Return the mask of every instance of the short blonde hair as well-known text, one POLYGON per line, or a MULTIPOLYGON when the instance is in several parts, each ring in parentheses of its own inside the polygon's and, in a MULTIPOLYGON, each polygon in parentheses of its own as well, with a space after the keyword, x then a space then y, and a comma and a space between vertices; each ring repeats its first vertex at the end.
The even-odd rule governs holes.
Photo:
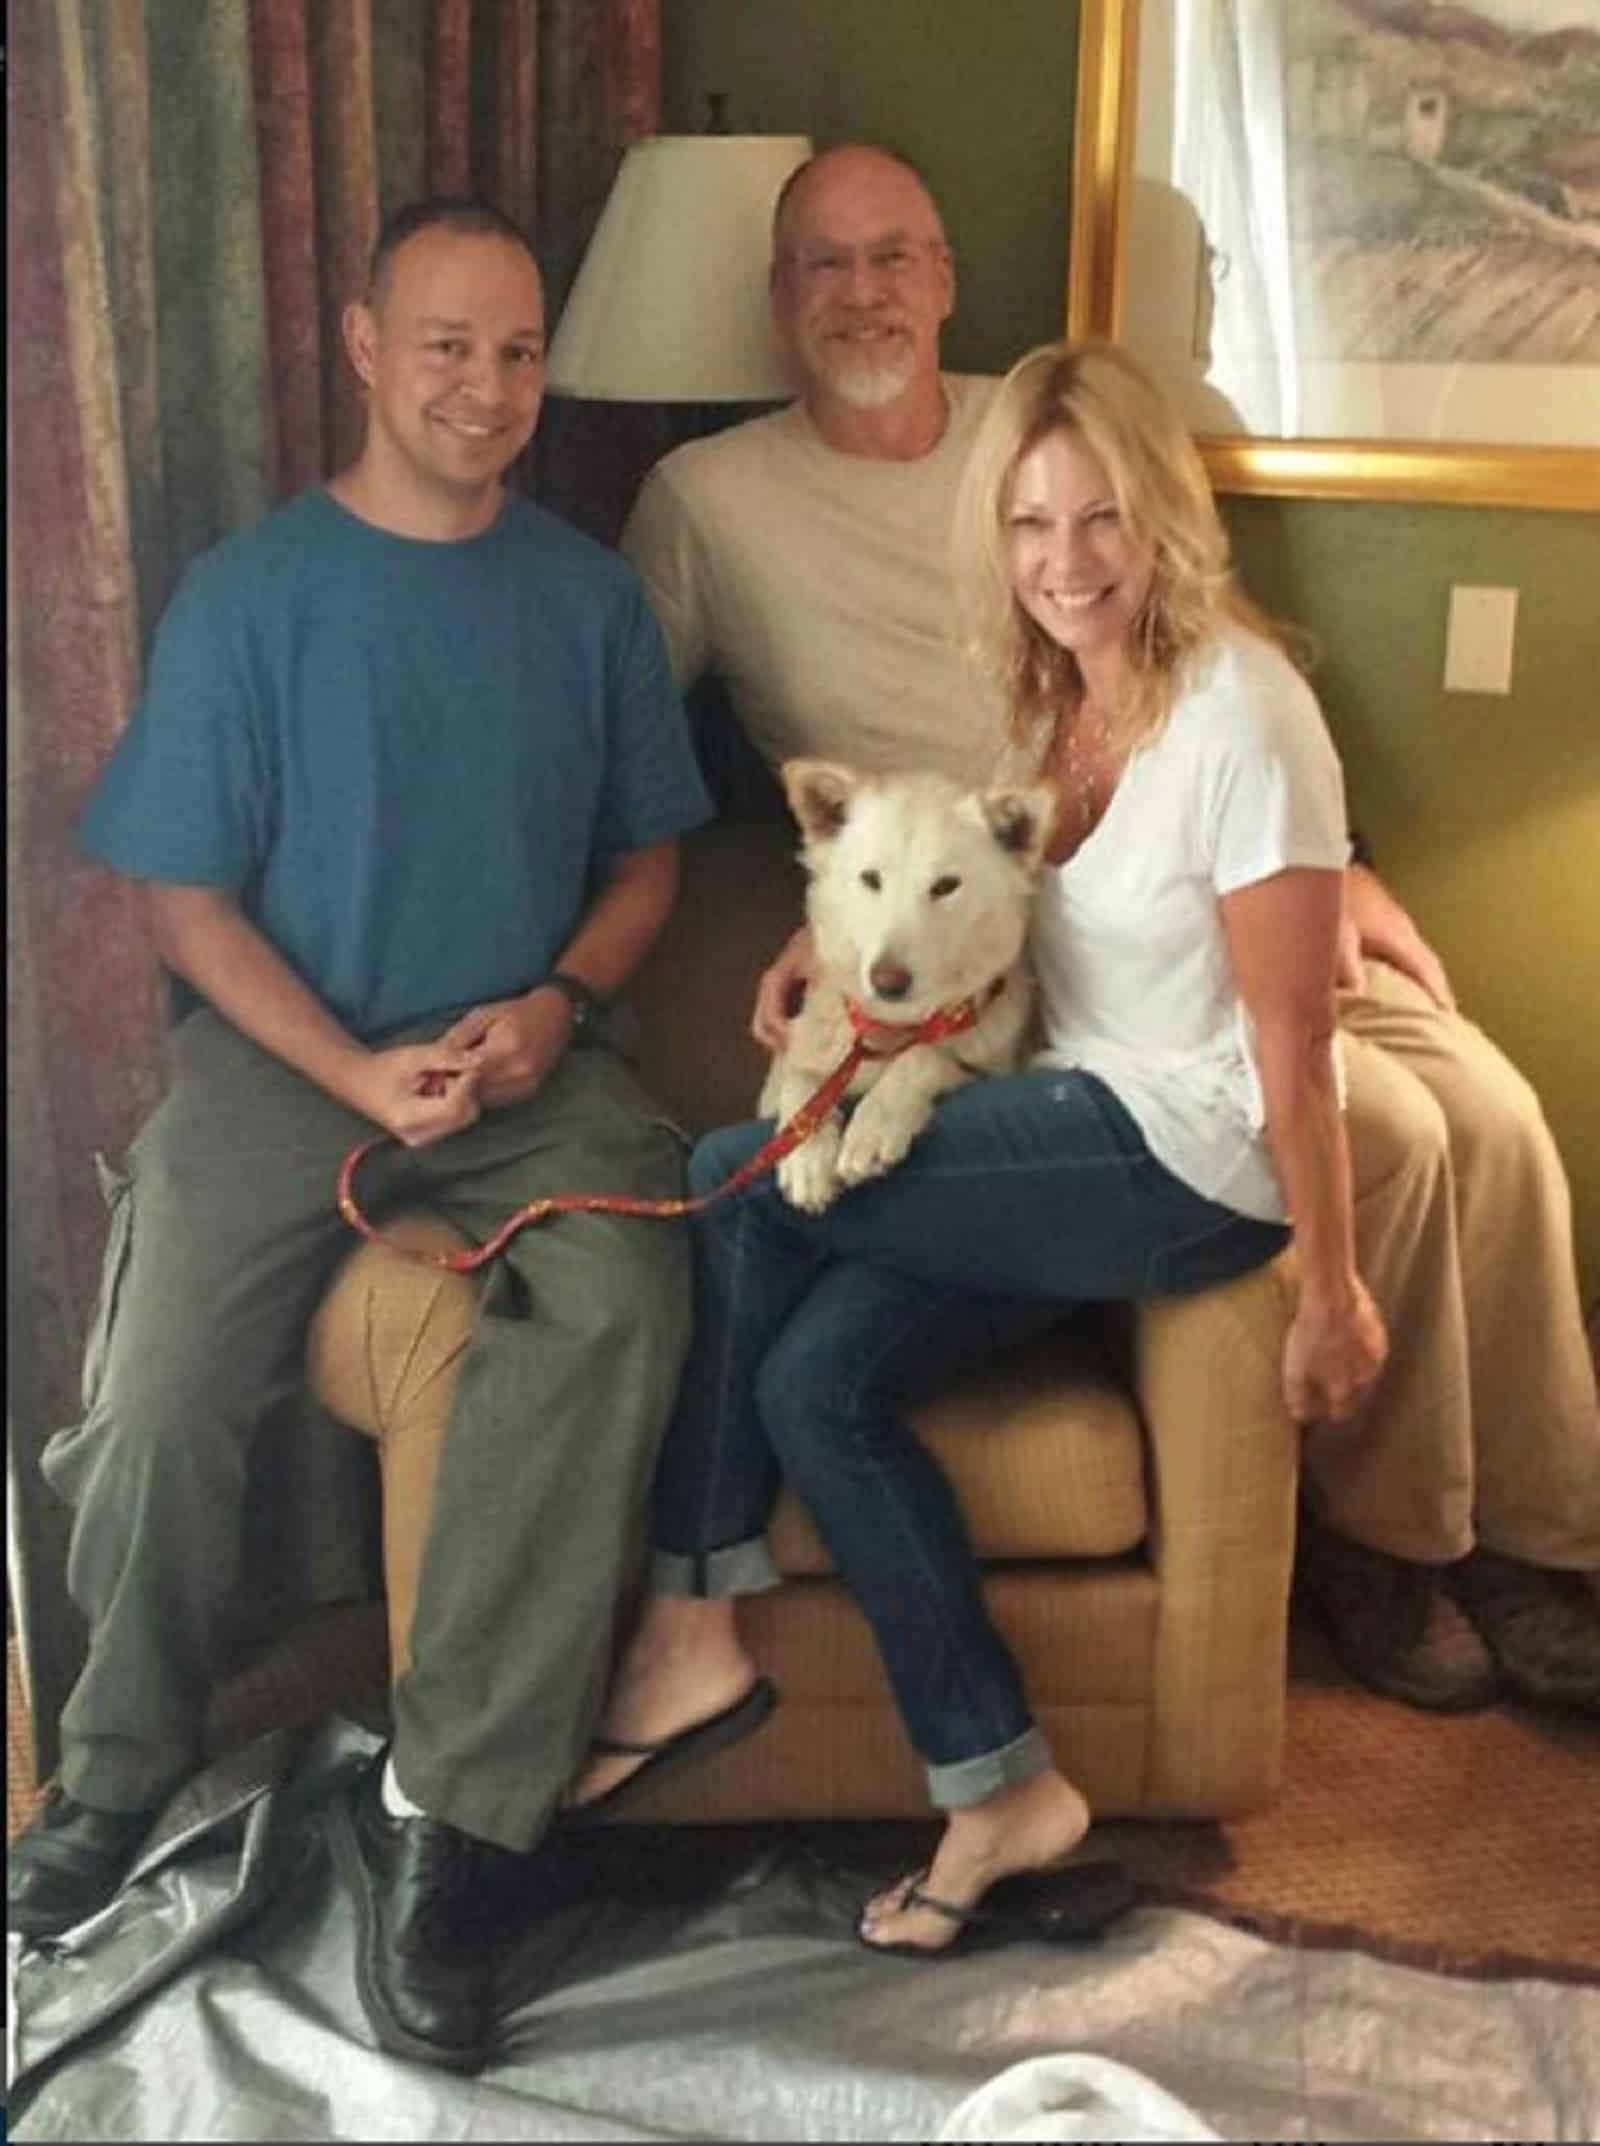
POLYGON ((1013 734, 1025 742, 1043 719, 1077 706, 1085 687, 1076 660, 1027 615, 1012 591, 1006 523, 1019 464, 1044 440, 1059 433, 1079 441, 1102 463, 1127 530, 1155 550, 1151 587, 1131 630, 1132 689, 1115 722, 1120 735, 1132 739, 1158 728, 1171 705, 1183 663, 1225 617, 1236 617, 1276 641, 1283 638, 1233 584, 1227 541, 1199 453, 1176 406, 1133 359, 1112 344, 1045 345, 1020 359, 1003 381, 977 433, 958 497, 952 533, 957 583, 962 593, 971 652, 1006 694, 1013 734))

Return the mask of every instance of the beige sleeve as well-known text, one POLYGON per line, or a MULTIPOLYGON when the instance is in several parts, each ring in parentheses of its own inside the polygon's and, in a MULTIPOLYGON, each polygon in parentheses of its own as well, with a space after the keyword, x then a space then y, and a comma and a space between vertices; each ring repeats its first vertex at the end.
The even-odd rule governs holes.
POLYGON ((680 687, 687 688, 707 669, 710 659, 710 626, 701 548, 689 514, 666 473, 659 466, 647 476, 622 533, 618 547, 642 577, 650 601, 665 636, 674 674, 680 687))

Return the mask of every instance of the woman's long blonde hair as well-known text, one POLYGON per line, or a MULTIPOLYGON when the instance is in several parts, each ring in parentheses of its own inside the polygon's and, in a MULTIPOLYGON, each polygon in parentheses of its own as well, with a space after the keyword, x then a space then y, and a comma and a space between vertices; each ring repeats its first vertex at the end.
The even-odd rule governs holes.
POLYGON ((966 614, 969 651, 1005 692, 1012 736, 1023 744, 1036 736, 1043 721, 1076 710, 1085 690, 1078 662, 1027 615, 1012 591, 1007 520, 1019 464, 1044 440, 1059 433, 1080 441, 1106 470, 1126 530, 1155 547, 1151 586, 1130 635, 1131 689, 1113 718, 1117 737, 1129 744, 1159 728, 1172 703, 1184 662, 1225 618, 1235 618, 1283 646, 1286 637, 1236 588, 1226 538, 1200 456, 1175 405, 1128 355, 1109 343, 1045 345, 1021 359, 1002 382, 975 439, 956 504, 952 535, 956 578, 966 614))

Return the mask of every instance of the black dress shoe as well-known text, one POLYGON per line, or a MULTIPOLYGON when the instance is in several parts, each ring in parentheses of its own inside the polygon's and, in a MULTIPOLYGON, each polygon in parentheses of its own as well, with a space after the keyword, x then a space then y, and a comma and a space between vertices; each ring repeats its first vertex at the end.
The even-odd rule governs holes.
POLYGON ((357 1907, 357 1986, 364 2010, 381 2047, 454 2070, 476 2071, 487 2055, 494 2027, 493 1990, 497 1952, 497 1867, 521 1860, 431 1817, 393 1817, 382 1804, 381 1785, 384 1761, 381 1756, 359 1776, 348 1814, 350 1823, 336 1831, 339 1860, 357 1907))
POLYGON ((114 1896, 158 1813, 156 1808, 114 1813, 92 1807, 58 1791, 8 1850, 7 1929, 31 1939, 56 1938, 94 1914, 114 1896))

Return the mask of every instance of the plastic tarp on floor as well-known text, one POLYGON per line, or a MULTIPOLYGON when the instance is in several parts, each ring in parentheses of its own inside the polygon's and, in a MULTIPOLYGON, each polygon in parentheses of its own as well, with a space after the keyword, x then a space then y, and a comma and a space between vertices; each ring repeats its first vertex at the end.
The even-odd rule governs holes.
POLYGON ((931 2140, 955 2117, 951 2136, 1061 2138, 1219 2135, 1231 2139, 1593 2139, 1600 2131, 1600 1988, 1558 1981, 1450 1979, 1344 1951, 1282 1947, 1193 1912, 1141 1906, 1092 1947, 1023 1947, 930 1963, 872 1957, 852 1939, 855 1906, 905 1843, 888 1828, 594 1829, 536 1859, 507 1966, 502 2041, 481 2076, 462 2079, 378 2051, 354 1993, 354 1911, 335 1878, 331 1845, 351 1776, 375 1747, 367 1731, 341 1723, 302 1746, 271 1737, 207 1771, 174 1802, 120 1897, 58 1949, 8 1948, 9 2133, 28 2140, 931 2140), (957 2105, 1028 2059, 1074 2059, 1019 2072, 975 2131, 957 2105))

